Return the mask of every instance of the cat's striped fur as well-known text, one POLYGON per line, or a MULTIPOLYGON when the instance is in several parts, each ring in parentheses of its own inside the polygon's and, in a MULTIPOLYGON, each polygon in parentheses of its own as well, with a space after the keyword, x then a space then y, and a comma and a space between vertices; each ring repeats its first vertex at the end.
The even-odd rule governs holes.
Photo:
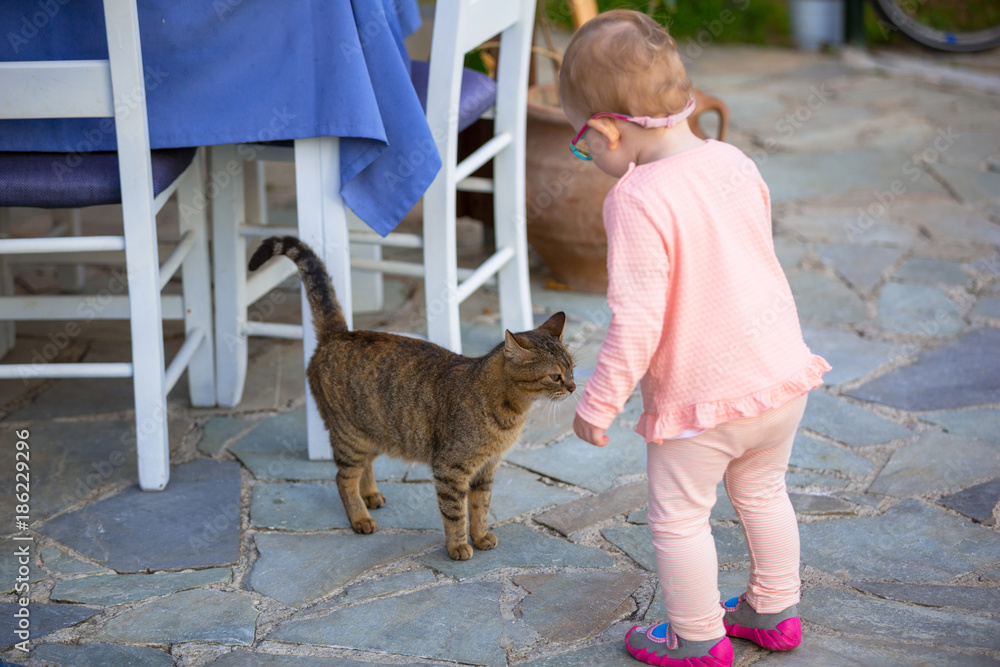
POLYGON ((330 436, 337 468, 337 484, 350 524, 357 533, 372 533, 377 527, 368 510, 383 506, 385 498, 377 489, 372 467, 373 459, 382 454, 431 465, 444 527, 447 550, 452 559, 470 559, 469 535, 475 548, 490 549, 496 545, 496 537, 486 528, 492 478, 503 454, 517 441, 531 404, 538 398, 559 399, 575 391, 572 357, 561 341, 566 315, 558 312, 535 330, 514 334, 505 332, 505 341, 481 358, 468 358, 419 339, 372 331, 349 331, 323 264, 308 246, 293 237, 266 238, 248 264, 253 271, 275 255, 284 255, 296 262, 312 312, 318 343, 307 369, 309 385, 330 436))

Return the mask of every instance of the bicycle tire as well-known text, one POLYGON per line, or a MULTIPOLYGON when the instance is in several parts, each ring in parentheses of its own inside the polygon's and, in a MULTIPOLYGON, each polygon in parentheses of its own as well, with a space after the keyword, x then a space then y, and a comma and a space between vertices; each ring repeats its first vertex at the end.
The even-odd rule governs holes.
POLYGON ((984 50, 1000 46, 1000 24, 979 30, 962 32, 941 30, 925 24, 901 7, 899 0, 872 0, 872 4, 881 18, 899 30, 903 35, 916 42, 932 49, 951 52, 968 52, 984 50))

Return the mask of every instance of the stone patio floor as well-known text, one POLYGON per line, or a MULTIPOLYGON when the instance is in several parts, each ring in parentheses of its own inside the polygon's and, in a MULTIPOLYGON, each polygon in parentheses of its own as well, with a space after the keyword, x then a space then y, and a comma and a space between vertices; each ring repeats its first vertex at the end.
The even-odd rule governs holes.
MULTIPOLYGON (((31 562, 31 653, 13 649, 16 565, 12 517, 0 539, 0 658, 21 665, 342 667, 368 664, 632 665, 621 640, 631 624, 664 616, 645 515, 644 443, 632 430, 641 408, 635 396, 615 424, 606 450, 587 446, 570 434, 573 401, 536 406, 523 436, 500 469, 491 510, 500 546, 463 563, 448 560, 428 469, 380 459, 377 474, 388 505, 374 512, 380 531, 367 537, 351 533, 335 489, 333 463, 305 460, 301 344, 255 339, 245 400, 232 410, 192 410, 180 385, 171 396, 172 477, 166 492, 144 494, 137 489, 128 380, 70 380, 0 384, 0 499, 13 511, 14 430, 30 430, 32 486, 31 562)), ((731 141, 754 156, 772 190, 776 249, 791 282, 808 344, 834 365, 826 386, 814 391, 794 449, 788 481, 801 528, 805 642, 791 654, 772 653, 736 639, 737 665, 999 665, 1000 648, 1000 99, 994 95, 851 68, 836 56, 747 48, 710 48, 689 62, 694 83, 727 101, 733 112, 731 141)), ((591 370, 609 316, 602 296, 548 289, 544 267, 535 263, 533 299, 538 317, 565 309, 580 380, 591 370)), ((722 489, 711 521, 718 545, 722 595, 737 595, 746 584, 749 564, 736 516, 722 489)), ((423 297, 416 283, 389 281, 386 312, 360 316, 357 326, 419 332, 423 297)), ((501 339, 494 295, 487 290, 463 308, 466 353, 479 355, 501 339)), ((93 324, 59 354, 86 361, 107 359, 122 348, 129 335, 117 325, 93 324)), ((260 305, 292 321, 298 316, 297 283, 291 282, 260 305)), ((50 328, 26 325, 11 360, 27 358, 50 341, 50 328)), ((275 170, 271 217, 292 216, 287 172, 275 170)), ((52 275, 22 274, 21 288, 44 292, 52 275)), ((479 251, 473 234, 463 237, 463 255, 479 251)))

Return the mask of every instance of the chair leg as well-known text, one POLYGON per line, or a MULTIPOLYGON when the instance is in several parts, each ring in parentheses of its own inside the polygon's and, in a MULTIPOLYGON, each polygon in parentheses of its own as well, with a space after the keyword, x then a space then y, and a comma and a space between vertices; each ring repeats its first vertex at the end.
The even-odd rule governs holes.
MULTIPOLYGON (((60 293, 78 293, 83 290, 85 281, 85 268, 83 264, 59 265, 57 269, 57 279, 60 293)), ((82 236, 82 213, 80 209, 53 209, 53 221, 57 226, 62 225, 66 228, 65 236, 76 237, 82 236)))
MULTIPOLYGON (((0 321, 0 358, 4 357, 14 346, 16 334, 14 321, 0 321)), ((11 267, 4 257, 0 254, 0 296, 14 296, 13 274, 11 267)), ((0 239, 9 237, 10 221, 10 208, 0 208, 0 239)))
POLYGON ((496 156, 494 168, 494 195, 496 248, 509 247, 514 248, 514 257, 498 272, 498 287, 502 326, 513 332, 529 330, 534 327, 531 300, 526 233, 524 161, 523 150, 519 154, 516 146, 511 146, 496 156))
MULTIPOLYGON (((355 312, 377 312, 382 310, 384 306, 383 275, 381 272, 362 270, 352 270, 351 277, 352 300, 354 304, 355 312)), ((378 261, 382 260, 382 249, 380 245, 356 243, 350 247, 350 256, 378 261)), ((356 231, 371 231, 353 212, 348 210, 348 229, 356 231)))
POLYGON ((126 264, 130 317, 136 435, 139 483, 144 491, 164 490, 169 480, 169 448, 167 426, 165 363, 161 300, 159 281, 159 263, 155 221, 151 197, 148 202, 124 203, 126 264))
POLYGON ((457 293, 456 201, 454 184, 446 182, 445 173, 440 173, 425 195, 423 217, 425 297, 427 314, 428 340, 460 354, 462 346, 459 317, 459 303, 457 293))
MULTIPOLYGON (((295 164, 299 238, 312 247, 325 264, 346 319, 348 328, 352 328, 352 302, 350 279, 347 208, 340 195, 339 154, 339 143, 336 138, 322 137, 295 140, 295 164)), ((311 393, 307 386, 306 395, 308 455, 311 460, 332 459, 332 449, 324 426, 311 393)), ((303 292, 303 335, 304 361, 307 366, 317 344, 308 303, 303 292)))
POLYGON ((246 243, 238 231, 245 218, 244 179, 239 175, 231 177, 226 166, 232 163, 243 164, 233 145, 221 145, 210 148, 210 169, 220 177, 211 180, 218 189, 212 199, 213 241, 213 258, 215 310, 216 395, 218 404, 225 407, 234 407, 241 400, 246 379, 248 350, 247 336, 243 328, 247 318, 246 287, 247 256, 246 243))
POLYGON ((265 165, 262 160, 247 161, 243 166, 245 197, 245 211, 247 224, 260 225, 268 225, 268 218, 266 188, 265 165))
POLYGON ((180 230, 182 235, 190 229, 196 234, 196 240, 181 267, 185 316, 185 331, 188 336, 200 328, 204 336, 198 350, 188 363, 187 372, 191 404, 197 407, 215 406, 216 402, 214 344, 212 328, 211 272, 207 239, 207 202, 199 199, 199 192, 204 186, 202 155, 199 151, 177 190, 180 215, 180 230))

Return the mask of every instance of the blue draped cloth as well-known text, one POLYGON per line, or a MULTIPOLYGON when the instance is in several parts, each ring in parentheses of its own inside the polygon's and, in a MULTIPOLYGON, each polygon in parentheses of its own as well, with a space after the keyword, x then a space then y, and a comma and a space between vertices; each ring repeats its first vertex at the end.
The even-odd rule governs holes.
MULTIPOLYGON (((358 216, 381 235, 390 232, 423 194, 442 164, 409 75, 410 62, 402 39, 421 25, 417 0, 138 0, 151 146, 161 148, 282 140, 323 136, 341 137, 341 195, 358 216)), ((108 58, 101 0, 5 0, 0 6, 0 61, 108 58)), ((0 151, 90 152, 116 150, 114 127, 107 119, 0 120, 0 151)))

